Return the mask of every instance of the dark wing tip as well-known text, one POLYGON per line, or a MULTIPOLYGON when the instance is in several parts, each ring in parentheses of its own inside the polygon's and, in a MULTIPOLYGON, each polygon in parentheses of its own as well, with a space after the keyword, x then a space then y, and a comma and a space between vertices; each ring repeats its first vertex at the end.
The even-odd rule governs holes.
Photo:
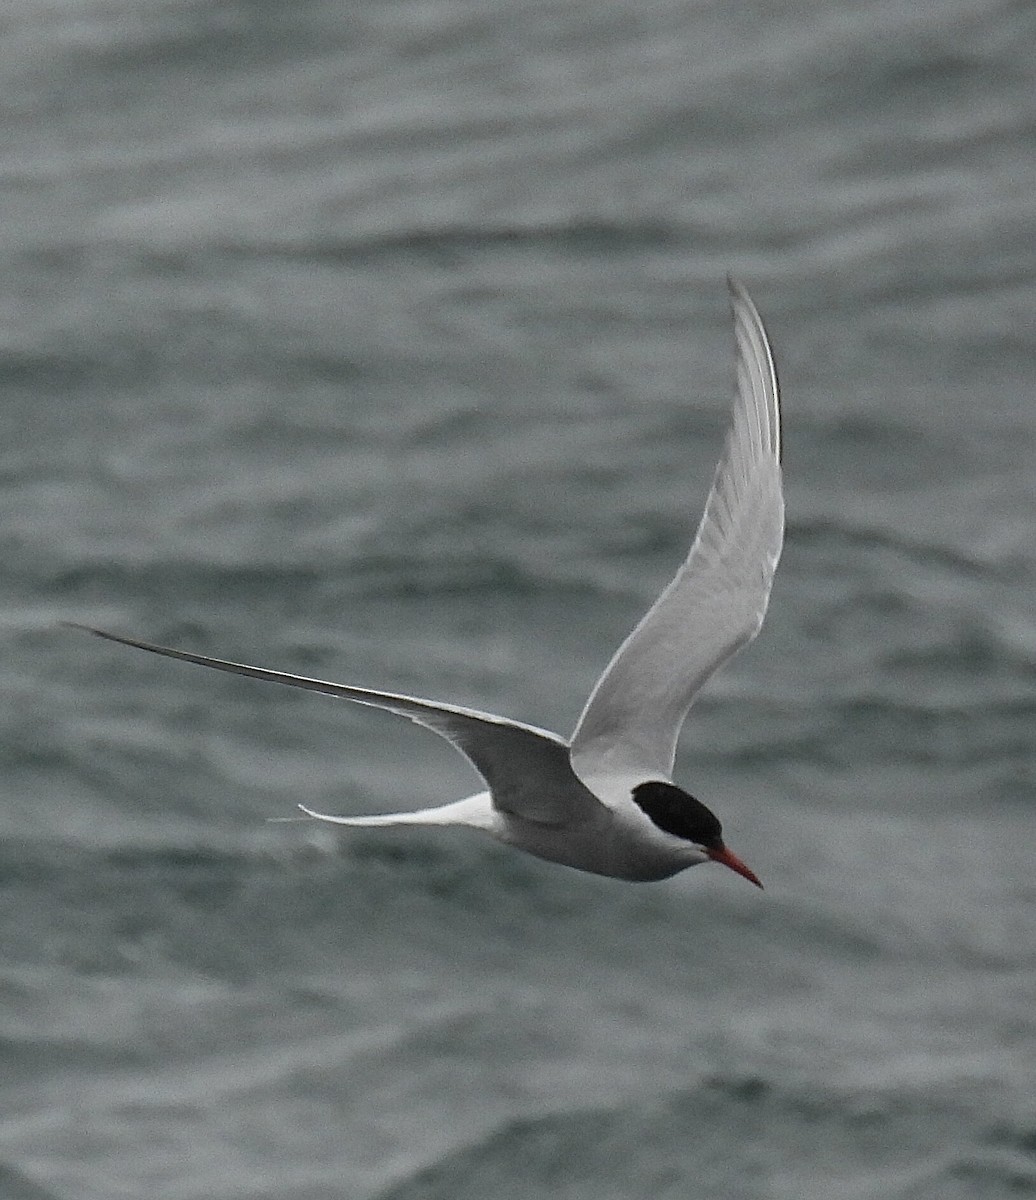
POLYGON ((731 272, 727 272, 726 278, 728 289, 732 296, 740 300, 747 300, 751 302, 747 290, 739 278, 731 272))
POLYGON ((71 621, 60 621, 59 626, 65 628, 83 632, 112 642, 137 648, 148 649, 157 649, 152 644, 142 642, 138 640, 118 635, 83 623, 71 621))

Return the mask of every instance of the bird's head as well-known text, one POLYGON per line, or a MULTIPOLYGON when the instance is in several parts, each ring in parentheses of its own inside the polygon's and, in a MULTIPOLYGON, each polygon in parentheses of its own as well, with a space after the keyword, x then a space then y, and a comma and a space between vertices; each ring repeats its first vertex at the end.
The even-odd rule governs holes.
POLYGON ((753 871, 725 846, 722 837, 722 826, 715 814, 690 794, 670 783, 658 781, 649 781, 635 786, 632 791, 633 799, 638 806, 657 827, 667 833, 690 843, 699 850, 703 858, 721 863, 741 875, 759 888, 763 886, 753 871))

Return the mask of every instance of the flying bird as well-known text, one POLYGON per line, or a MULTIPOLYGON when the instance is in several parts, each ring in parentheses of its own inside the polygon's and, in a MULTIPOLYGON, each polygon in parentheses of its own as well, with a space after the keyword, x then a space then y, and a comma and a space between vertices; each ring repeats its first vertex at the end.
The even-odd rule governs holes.
POLYGON ((456 826, 473 828, 535 856, 596 874, 631 881, 658 881, 701 862, 719 862, 762 888, 756 874, 726 846, 718 817, 672 779, 678 735, 691 703, 713 674, 760 631, 784 537, 778 378, 767 334, 753 301, 741 284, 730 278, 736 353, 736 390, 730 427, 698 530, 685 562, 611 659, 589 696, 570 741, 537 726, 465 707, 295 675, 162 646, 83 625, 73 626, 114 642, 222 671, 318 692, 398 713, 442 736, 467 757, 482 778, 486 789, 455 802, 418 811, 362 816, 333 816, 298 805, 307 818, 347 826, 456 826))

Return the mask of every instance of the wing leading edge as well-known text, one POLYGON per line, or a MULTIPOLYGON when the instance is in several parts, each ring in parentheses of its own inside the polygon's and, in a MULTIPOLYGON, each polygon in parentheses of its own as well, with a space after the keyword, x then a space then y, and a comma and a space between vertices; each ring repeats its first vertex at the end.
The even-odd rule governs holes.
POLYGON ((489 713, 398 694, 366 689, 229 661, 111 633, 91 626, 68 622, 66 626, 79 629, 109 641, 216 670, 341 698, 401 715, 445 738, 471 762, 488 786, 496 809, 544 824, 561 825, 578 817, 580 811, 598 803, 571 772, 566 741, 555 733, 489 713))

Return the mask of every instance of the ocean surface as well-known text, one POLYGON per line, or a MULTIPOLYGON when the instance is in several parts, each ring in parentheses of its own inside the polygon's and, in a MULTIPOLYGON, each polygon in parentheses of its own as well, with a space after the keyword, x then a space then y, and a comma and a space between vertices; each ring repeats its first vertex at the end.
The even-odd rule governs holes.
POLYGON ((0 1089, 0 1200, 1015 1200, 1036 1190, 1036 7, 1020 0, 369 0, 7 0, 0 16, 0 1089), (721 815, 729 844, 762 876, 765 892, 710 866, 652 885, 627 885, 544 863, 462 832, 350 831, 271 821, 305 805, 346 814, 444 803, 476 788, 469 766, 433 735, 381 713, 152 657, 60 627, 76 620, 243 661, 481 707, 569 733, 596 675, 687 552, 725 432, 734 374, 726 272, 743 278, 768 323, 784 386, 788 538, 764 631, 695 704, 682 741, 676 778, 721 815))

